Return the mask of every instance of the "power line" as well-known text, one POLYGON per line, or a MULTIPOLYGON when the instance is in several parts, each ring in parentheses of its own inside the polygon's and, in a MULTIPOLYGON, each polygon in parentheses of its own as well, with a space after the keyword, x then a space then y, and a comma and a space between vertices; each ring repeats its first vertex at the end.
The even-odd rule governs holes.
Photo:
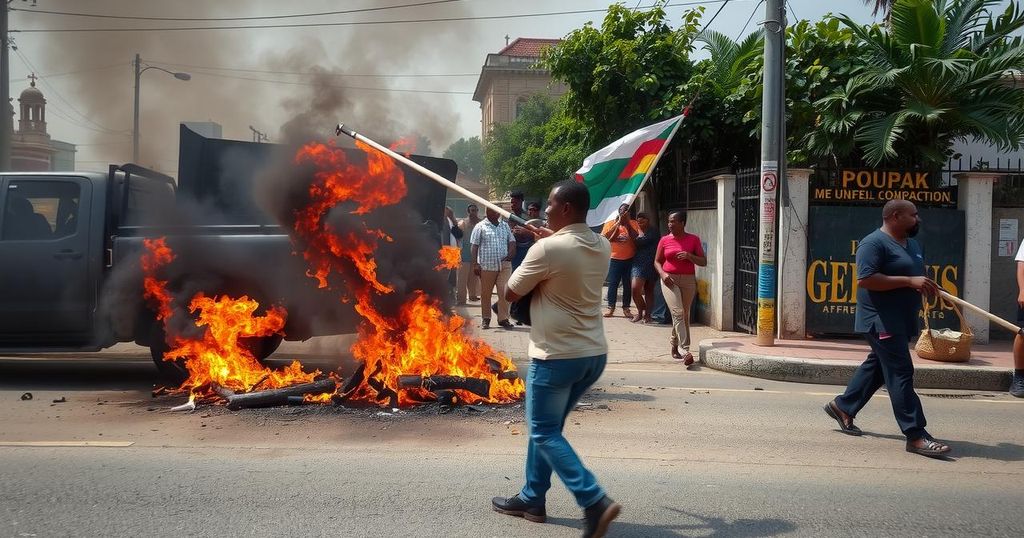
POLYGON ((383 88, 331 85, 323 85, 310 82, 277 80, 224 74, 218 73, 204 72, 196 74, 221 78, 279 84, 322 87, 361 91, 397 92, 414 93, 439 94, 462 95, 471 95, 474 93, 470 91, 434 90, 397 88, 383 88))
MULTIPOLYGON (((96 67, 86 68, 71 71, 49 74, 41 74, 37 75, 38 79, 55 78, 88 72, 101 71, 117 67, 121 67, 127 65, 123 62, 119 62, 119 63, 96 67)), ((12 78, 10 81, 12 84, 23 80, 19 78, 12 78)))
POLYGON ((295 14, 243 17, 216 17, 194 18, 172 17, 135 16, 85 13, 35 9, 28 9, 10 8, 10 11, 16 11, 27 13, 55 15, 105 19, 185 22, 269 20, 326 16, 335 15, 378 11, 457 2, 464 0, 432 0, 417 3, 389 6, 385 6, 334 11, 295 14))
POLYGON ((469 73, 430 73, 396 74, 350 73, 339 73, 304 71, 279 71, 244 68, 236 68, 220 66, 206 66, 147 60, 149 64, 188 69, 202 69, 219 71, 287 75, 344 77, 400 78, 418 78, 479 76, 479 72, 469 73))
POLYGON ((708 22, 708 23, 703 26, 702 32, 708 30, 712 24, 728 3, 731 0, 725 0, 718 9, 712 17, 708 22))
MULTIPOLYGON (((78 28, 54 28, 13 30, 9 32, 32 33, 82 33, 105 32, 149 32, 262 29, 286 29, 301 28, 408 24, 442 22, 455 22, 528 18, 596 13, 602 13, 608 10, 604 9, 592 9, 505 15, 451 17, 426 19, 383 20, 375 21, 355 21, 319 23, 277 24, 234 26, 204 26, 170 27, 78 28)), ((682 2, 664 4, 662 7, 676 7, 718 4, 725 4, 732 0, 704 0, 700 1, 682 2)), ((653 5, 642 7, 646 10, 657 6, 653 5)), ((753 0, 734 0, 738 1, 755 1, 753 0)))
POLYGON ((739 42, 742 37, 745 33, 747 28, 757 12, 765 0, 760 0, 757 4, 752 11, 750 16, 742 28, 735 41, 739 42))

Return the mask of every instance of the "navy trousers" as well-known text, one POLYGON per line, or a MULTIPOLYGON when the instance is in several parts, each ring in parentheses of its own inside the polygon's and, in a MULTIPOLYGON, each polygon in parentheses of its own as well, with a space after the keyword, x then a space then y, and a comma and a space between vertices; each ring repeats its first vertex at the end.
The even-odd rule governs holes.
POLYGON ((854 374, 844 394, 836 398, 836 405, 853 418, 865 406, 876 391, 884 384, 887 388, 896 420, 901 430, 908 440, 931 438, 925 429, 926 421, 921 402, 913 387, 913 368, 907 335, 894 335, 881 340, 878 334, 868 332, 865 336, 872 350, 866 359, 854 374))

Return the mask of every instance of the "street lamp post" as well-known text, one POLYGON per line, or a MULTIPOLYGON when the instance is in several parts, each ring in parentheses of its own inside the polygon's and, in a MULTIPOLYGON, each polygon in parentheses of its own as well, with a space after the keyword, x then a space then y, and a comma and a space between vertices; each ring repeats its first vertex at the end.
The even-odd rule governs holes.
POLYGON ((179 80, 186 81, 191 80, 191 75, 183 72, 173 72, 156 66, 148 65, 145 67, 141 67, 141 62, 140 55, 136 53, 134 61, 134 98, 133 121, 133 129, 132 133, 133 141, 133 148, 132 163, 138 163, 139 159, 139 114, 140 92, 140 78, 143 72, 150 69, 155 69, 170 74, 179 80))

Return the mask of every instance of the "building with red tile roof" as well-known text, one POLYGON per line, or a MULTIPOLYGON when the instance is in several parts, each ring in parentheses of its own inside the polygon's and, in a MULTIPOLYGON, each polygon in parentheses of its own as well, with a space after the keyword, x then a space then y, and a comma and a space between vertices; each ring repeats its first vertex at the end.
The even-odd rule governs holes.
POLYGON ((563 84, 553 81, 548 70, 539 68, 537 64, 543 53, 544 49, 558 44, 561 39, 527 38, 517 38, 498 52, 487 55, 472 99, 480 103, 482 115, 481 125, 482 131, 482 140, 485 140, 495 124, 508 123, 514 120, 529 97, 539 94, 548 95, 556 98, 566 93, 566 88, 563 84))

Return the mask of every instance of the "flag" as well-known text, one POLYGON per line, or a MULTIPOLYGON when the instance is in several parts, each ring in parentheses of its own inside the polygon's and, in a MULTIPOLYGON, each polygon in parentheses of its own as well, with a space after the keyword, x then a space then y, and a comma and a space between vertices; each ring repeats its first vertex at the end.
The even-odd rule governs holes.
POLYGON ((617 216, 618 207, 624 203, 631 203, 634 197, 642 188, 685 116, 685 114, 636 130, 587 157, 582 166, 575 174, 576 180, 584 183, 590 192, 591 202, 587 217, 587 225, 592 227, 601 225, 617 216))

